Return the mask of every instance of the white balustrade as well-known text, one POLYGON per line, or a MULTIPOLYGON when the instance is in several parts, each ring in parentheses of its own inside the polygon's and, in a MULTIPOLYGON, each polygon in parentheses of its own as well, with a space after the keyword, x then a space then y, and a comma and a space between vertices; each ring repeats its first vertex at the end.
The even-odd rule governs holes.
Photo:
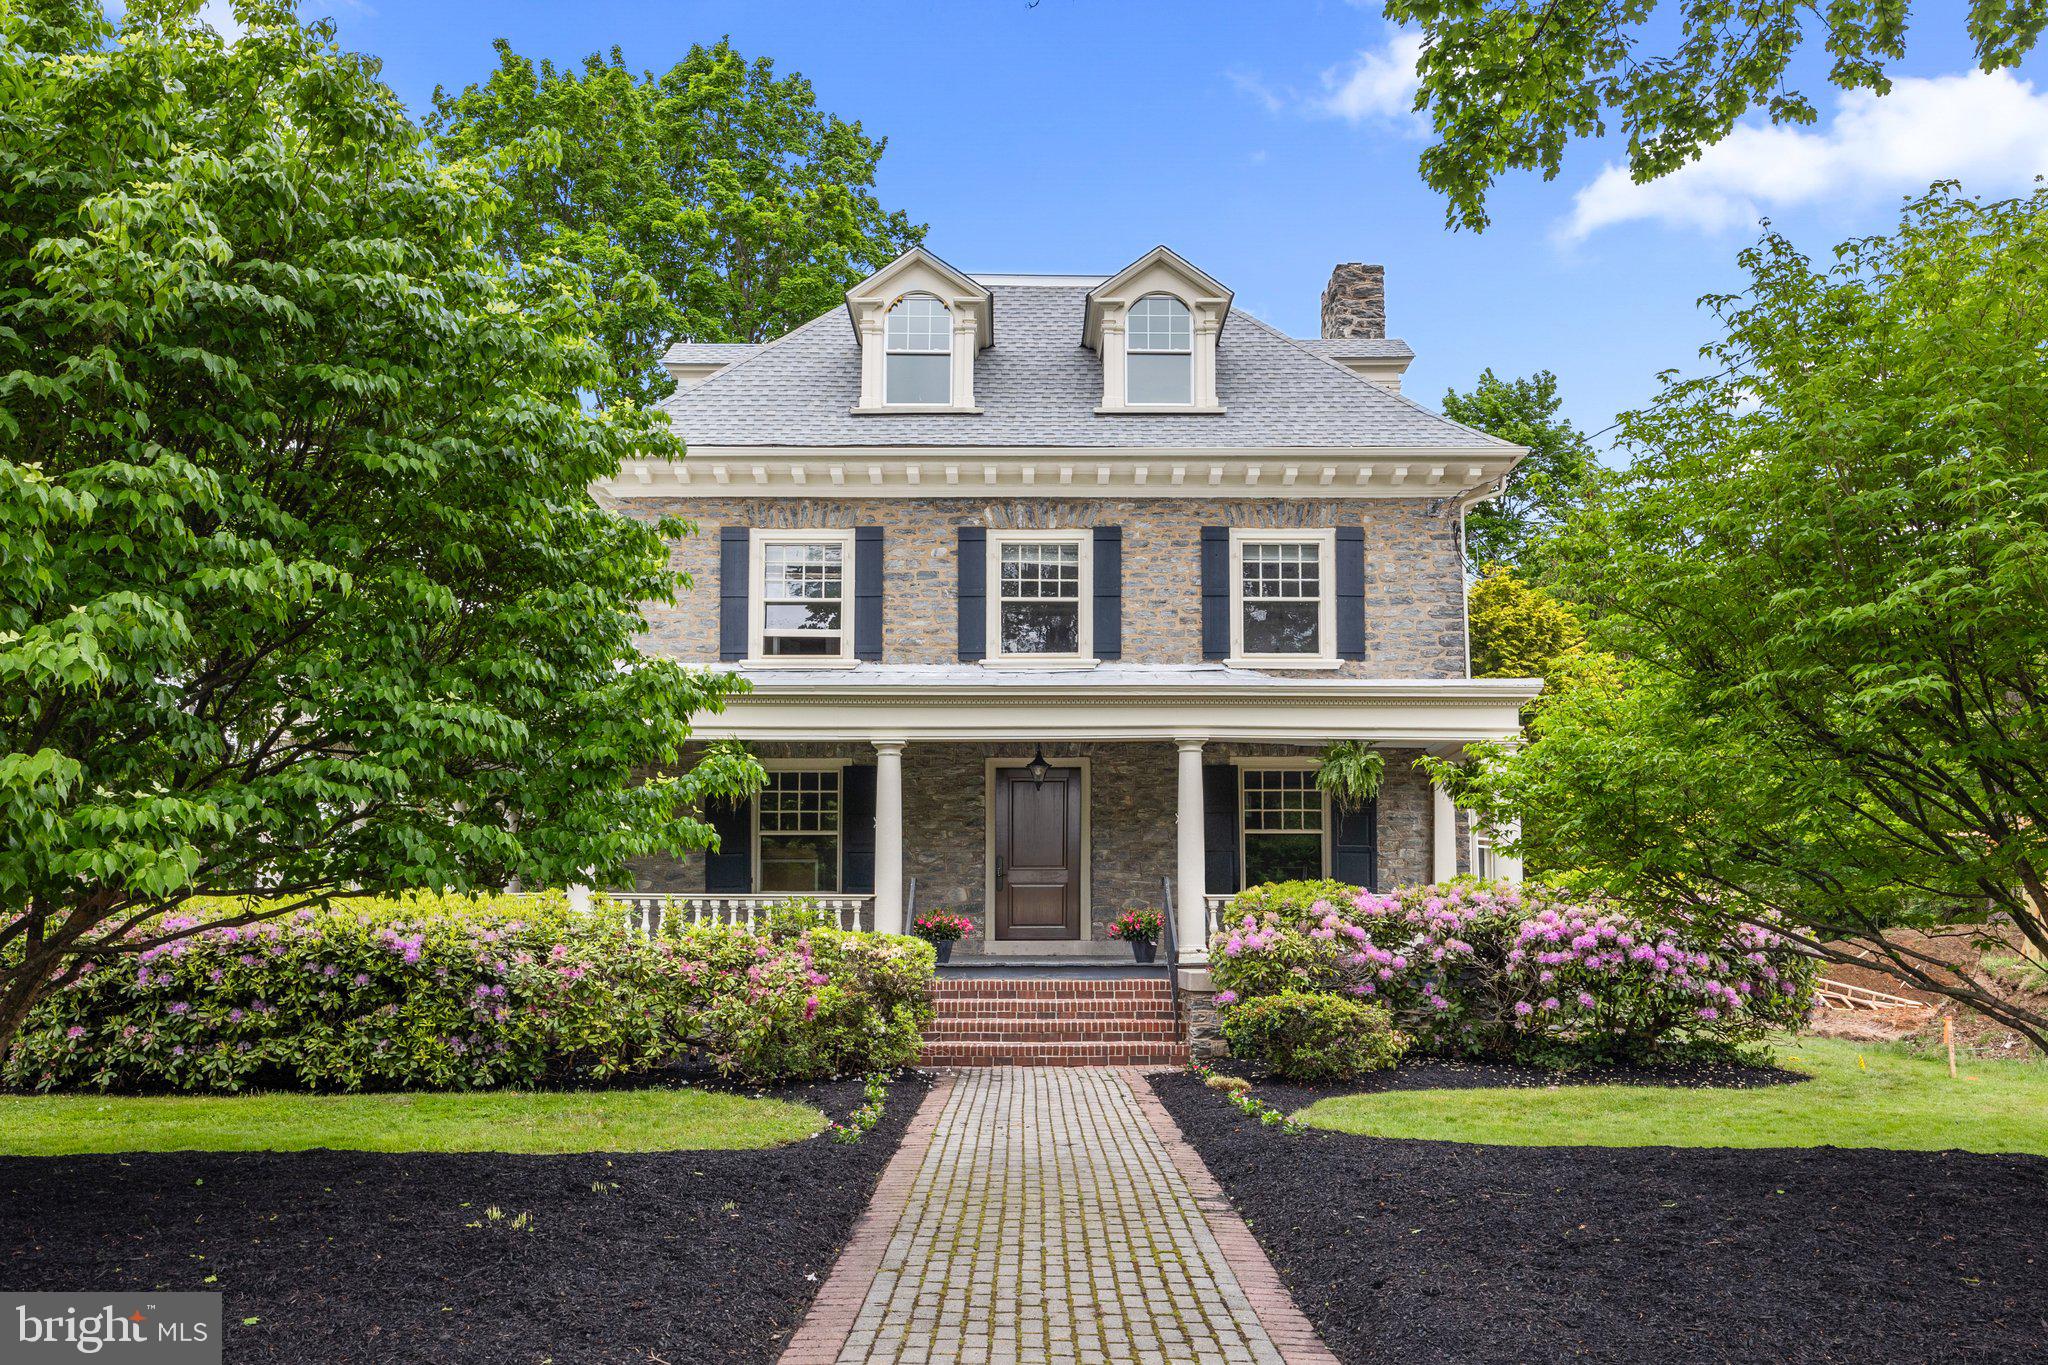
POLYGON ((1204 944, 1223 927, 1228 918, 1235 894, 1212 894, 1204 896, 1204 944))
POLYGON ((871 927, 873 897, 869 895, 823 895, 800 897, 777 894, 714 894, 616 891, 605 893, 606 899, 625 908, 629 927, 649 935, 684 926, 731 925, 752 929, 766 926, 771 911, 800 900, 820 909, 838 929, 853 931, 871 927))

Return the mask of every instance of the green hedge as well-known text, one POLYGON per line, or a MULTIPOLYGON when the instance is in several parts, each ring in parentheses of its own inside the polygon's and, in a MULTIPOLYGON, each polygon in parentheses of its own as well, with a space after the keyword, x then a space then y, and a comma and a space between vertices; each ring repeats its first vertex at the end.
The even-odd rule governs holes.
POLYGON ((732 1077, 755 1082, 812 1078, 910 1065, 929 1021, 933 950, 919 939, 800 926, 785 934, 707 927, 649 939, 626 932, 622 914, 575 915, 553 898, 422 898, 366 903, 239 927, 214 927, 136 956, 114 957, 41 1005, 0 1067, 0 1083, 23 1089, 232 1091, 254 1086, 332 1090, 474 1089, 600 1080, 648 1073, 697 1055, 732 1077))
POLYGON ((1342 1081, 1396 1065, 1410 1040, 1393 1027, 1392 1016, 1384 1007, 1356 1002, 1337 995, 1292 991, 1244 1000, 1222 1013, 1221 1028, 1234 1056, 1259 1062, 1277 1079, 1302 1083, 1342 1081))

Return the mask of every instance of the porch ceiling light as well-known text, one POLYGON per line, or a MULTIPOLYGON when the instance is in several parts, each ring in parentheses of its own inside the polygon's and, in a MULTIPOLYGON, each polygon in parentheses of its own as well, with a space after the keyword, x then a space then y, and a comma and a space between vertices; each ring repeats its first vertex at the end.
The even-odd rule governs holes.
POLYGON ((1049 773, 1051 766, 1044 756, 1042 750, 1042 745, 1035 744, 1033 757, 1024 768, 1032 779, 1035 787, 1041 786, 1049 773))

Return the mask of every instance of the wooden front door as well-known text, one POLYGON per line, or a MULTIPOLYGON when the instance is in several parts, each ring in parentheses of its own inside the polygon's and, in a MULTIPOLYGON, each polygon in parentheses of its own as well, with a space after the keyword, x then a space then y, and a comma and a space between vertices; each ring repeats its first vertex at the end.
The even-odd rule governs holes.
POLYGON ((1082 784, 1080 770, 1053 768, 1039 785, 1022 768, 998 768, 994 776, 995 938, 1010 940, 1073 940, 1081 938, 1082 784))

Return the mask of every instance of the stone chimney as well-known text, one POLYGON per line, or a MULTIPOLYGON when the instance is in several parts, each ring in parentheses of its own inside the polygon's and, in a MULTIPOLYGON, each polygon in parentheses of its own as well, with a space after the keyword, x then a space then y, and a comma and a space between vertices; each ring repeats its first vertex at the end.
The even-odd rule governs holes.
POLYGON ((1353 338, 1386 338, 1385 269, 1380 264, 1344 263, 1335 267, 1321 298, 1321 336, 1326 339, 1353 338))

